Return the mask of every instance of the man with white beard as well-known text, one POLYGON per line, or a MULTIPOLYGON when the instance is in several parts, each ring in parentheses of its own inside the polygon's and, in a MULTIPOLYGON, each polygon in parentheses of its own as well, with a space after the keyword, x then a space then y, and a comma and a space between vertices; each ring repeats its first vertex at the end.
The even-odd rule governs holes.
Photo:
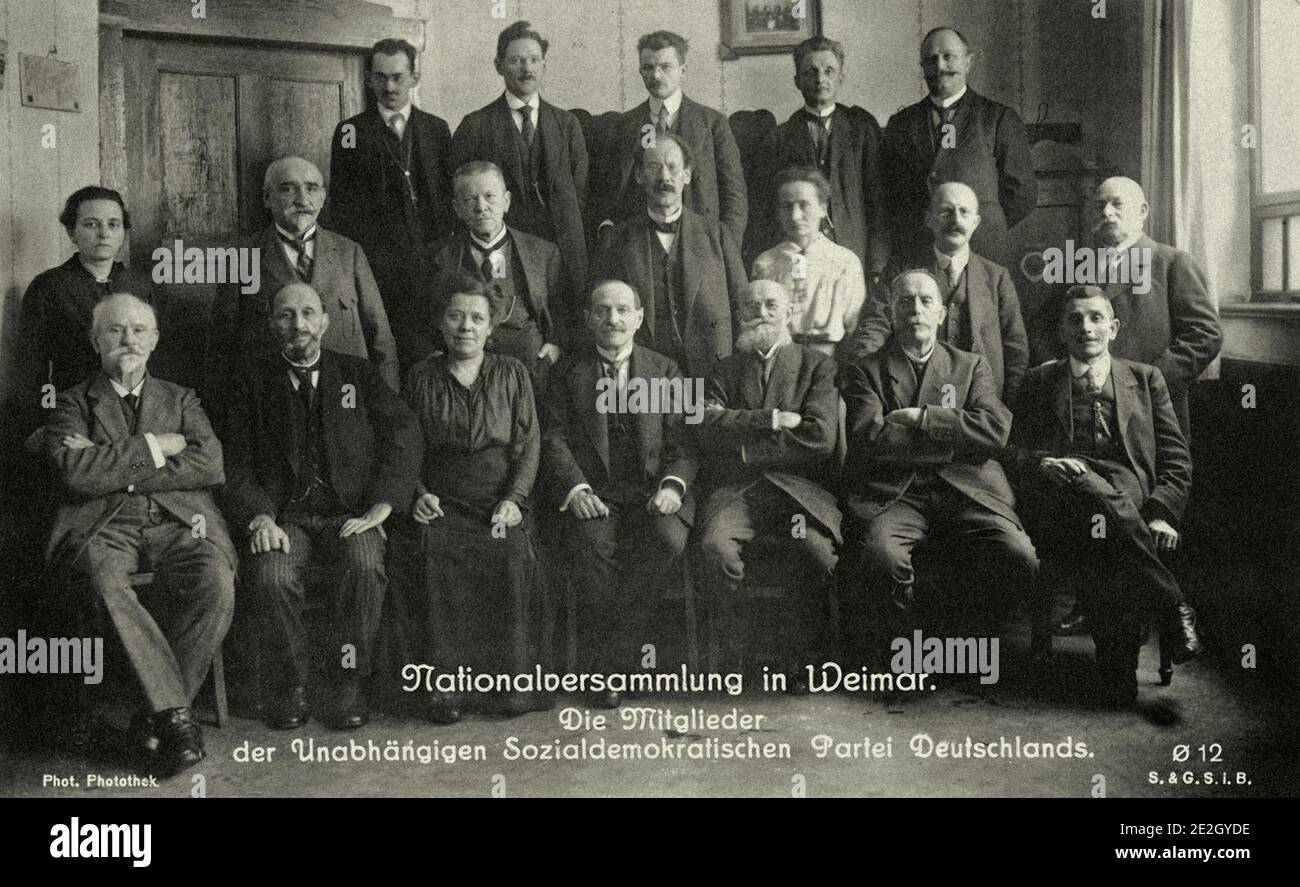
MULTIPOLYGON (((700 576, 706 593, 716 602, 729 652, 735 659, 744 648, 747 620, 737 620, 733 609, 745 574, 744 553, 748 544, 760 535, 787 546, 806 577, 802 583, 795 574, 789 587, 806 590, 793 613, 795 645, 788 664, 792 673, 814 653, 813 635, 820 621, 821 594, 834 572, 835 548, 840 542, 840 513, 827 487, 835 475, 833 453, 837 437, 838 401, 834 381, 836 366, 833 357, 792 341, 788 327, 791 310, 789 294, 778 282, 758 280, 749 284, 740 303, 741 332, 732 355, 718 362, 706 380, 702 451, 705 480, 712 491, 700 512, 700 576)), ((804 686, 796 675, 790 688, 797 692, 804 686)))

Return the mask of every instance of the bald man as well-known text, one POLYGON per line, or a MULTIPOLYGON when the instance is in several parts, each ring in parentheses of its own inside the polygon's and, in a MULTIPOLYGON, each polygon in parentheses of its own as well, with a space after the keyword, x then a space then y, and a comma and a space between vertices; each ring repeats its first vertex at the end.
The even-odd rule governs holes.
POLYGON ((939 26, 926 35, 920 47, 920 62, 929 95, 892 116, 885 129, 882 153, 886 218, 893 220, 891 252, 906 254, 928 242, 925 218, 932 187, 948 181, 962 181, 976 191, 984 220, 972 246, 977 252, 1006 267, 1016 260, 1007 232, 1031 213, 1037 201, 1037 186, 1023 121, 1013 109, 976 93, 966 83, 974 59, 966 39, 956 29, 939 26))
MULTIPOLYGON (((1196 260, 1186 252, 1155 241, 1143 231, 1150 209, 1141 186, 1129 177, 1112 177, 1099 184, 1090 207, 1091 228, 1096 246, 1113 248, 1127 262, 1136 257, 1149 274, 1150 291, 1140 283, 1108 282, 1101 286, 1120 324, 1119 333, 1111 347, 1112 355, 1158 367, 1164 376, 1183 435, 1190 440, 1188 389, 1218 354, 1223 341, 1218 310, 1210 294, 1208 279, 1196 260)), ((1133 280, 1138 274, 1118 275, 1133 280)))
POLYGON ((895 637, 909 636, 915 627, 913 549, 924 540, 934 540, 968 565, 969 587, 976 605, 994 617, 1011 604, 1033 602, 1038 559, 1015 509, 1015 498, 1001 465, 994 458, 1006 445, 1011 428, 1011 412, 998 398, 987 359, 939 340, 937 331, 945 319, 940 283, 926 269, 912 269, 891 281, 893 333, 884 347, 861 363, 849 365, 840 383, 847 408, 848 451, 843 480, 848 548, 839 588, 849 616, 849 639, 864 656, 877 658, 895 637))
POLYGON ((834 384, 836 365, 833 357, 792 340, 789 325, 793 310, 788 290, 776 281, 758 280, 748 284, 740 308, 741 326, 733 354, 717 363, 705 382, 706 405, 701 440, 704 479, 711 491, 701 510, 699 541, 701 586, 719 609, 729 654, 736 659, 744 652, 749 620, 740 618, 739 592, 746 573, 745 555, 750 543, 760 535, 787 548, 793 570, 783 578, 794 591, 794 646, 786 652, 793 692, 807 687, 801 668, 821 652, 819 634, 826 590, 836 563, 835 547, 840 541, 840 513, 829 487, 835 482, 834 450, 838 434, 838 399, 834 384))
MULTIPOLYGON (((541 478, 544 489, 559 514, 560 533, 574 563, 570 573, 580 590, 579 649, 587 670, 625 671, 638 668, 644 642, 663 643, 649 624, 665 578, 685 547, 695 511, 694 480, 698 469, 687 434, 687 422, 697 422, 703 401, 687 388, 676 362, 634 341, 645 315, 636 291, 621 281, 603 281, 592 292, 585 317, 595 345, 587 344, 559 364, 545 399, 541 478), (636 409, 622 409, 616 392, 659 384, 677 387, 678 396, 636 409)), ((588 700, 597 707, 617 707, 620 695, 607 691, 588 700)))
POLYGON ((411 504, 424 443, 414 416, 369 360, 321 347, 334 321, 317 292, 305 282, 285 284, 272 299, 267 322, 280 344, 277 354, 245 364, 234 380, 225 433, 229 479, 222 502, 244 543, 244 593, 257 616, 261 638, 264 716, 269 726, 288 730, 302 725, 310 713, 305 689, 309 670, 302 619, 309 567, 328 577, 331 619, 326 655, 329 704, 323 720, 339 730, 359 727, 368 720, 365 686, 386 587, 384 522, 394 510, 403 511, 411 504))
POLYGON ((271 162, 264 175, 263 203, 273 219, 270 225, 238 245, 242 249, 260 249, 260 289, 246 294, 238 283, 223 284, 214 297, 211 345, 207 368, 208 398, 226 402, 219 380, 227 377, 244 361, 276 354, 280 348, 269 323, 271 298, 290 282, 308 282, 323 302, 332 320, 323 347, 369 361, 395 392, 399 384, 398 352, 381 295, 365 253, 357 243, 318 224, 317 220, 327 196, 320 171, 315 165, 300 157, 283 157, 271 162))
MULTIPOLYGON (((937 330, 939 340, 985 357, 992 372, 997 395, 1007 404, 1013 400, 1029 365, 1029 344, 1012 276, 1006 268, 976 253, 970 245, 982 222, 979 199, 973 189, 960 182, 945 182, 933 189, 926 215, 927 241, 905 254, 892 256, 885 279, 890 280, 909 267, 929 270, 938 282, 947 317, 937 330)), ((879 350, 891 333, 887 289, 868 301, 854 343, 854 354, 859 360, 879 350)))
POLYGON ((160 339, 154 309, 133 295, 116 293, 97 303, 92 310, 91 344, 101 360, 102 371, 59 394, 43 439, 45 456, 57 478, 60 503, 47 552, 48 566, 62 572, 73 591, 86 596, 86 605, 105 617, 119 638, 146 701, 132 721, 131 750, 146 769, 168 775, 198 763, 205 755, 201 732, 189 713, 191 704, 228 629, 234 609, 235 550, 210 491, 225 482, 222 449, 193 391, 150 376, 147 364, 160 339), (132 575, 146 570, 156 575, 148 609, 129 582, 132 575))

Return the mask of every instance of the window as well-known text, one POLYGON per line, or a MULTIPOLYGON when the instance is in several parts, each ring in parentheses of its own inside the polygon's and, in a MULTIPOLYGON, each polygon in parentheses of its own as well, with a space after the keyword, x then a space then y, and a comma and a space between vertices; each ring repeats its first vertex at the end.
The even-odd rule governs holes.
POLYGON ((1300 301, 1300 104, 1295 101, 1294 56, 1300 41, 1300 4, 1294 0, 1254 0, 1249 7, 1251 34, 1251 117, 1258 127, 1256 149, 1252 153, 1252 288, 1257 301, 1300 301))

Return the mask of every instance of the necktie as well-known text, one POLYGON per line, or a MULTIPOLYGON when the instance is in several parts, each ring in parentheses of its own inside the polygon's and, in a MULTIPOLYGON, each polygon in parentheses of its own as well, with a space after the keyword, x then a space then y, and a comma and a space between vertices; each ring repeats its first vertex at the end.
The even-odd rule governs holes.
POLYGON ((138 418, 139 396, 133 393, 129 393, 121 397, 127 409, 128 426, 132 435, 135 434, 138 424, 138 418))
POLYGON ((662 105, 656 122, 656 134, 661 135, 668 133, 668 113, 666 105, 662 105))
POLYGON ((819 164, 824 162, 826 149, 828 144, 830 116, 807 114, 809 121, 813 124, 812 131, 816 156, 819 164))
POLYGON ((532 106, 526 105, 519 110, 521 117, 521 134, 526 145, 530 147, 533 145, 535 134, 535 127, 532 118, 532 106))
POLYGON ((313 406, 315 391, 312 381, 312 375, 317 367, 302 367, 290 364, 290 371, 297 377, 299 384, 297 392, 305 407, 310 411, 313 406))
POLYGON ((296 271, 303 281, 310 281, 314 262, 307 250, 307 243, 315 239, 315 230, 311 235, 304 237, 290 237, 278 232, 279 240, 298 251, 295 266, 296 271))
POLYGON ((946 269, 947 279, 951 289, 956 289, 961 274, 954 262, 950 260, 946 269))
POLYGON ((389 120, 389 125, 391 130, 394 134, 399 142, 402 140, 406 122, 402 114, 396 113, 391 116, 389 120))

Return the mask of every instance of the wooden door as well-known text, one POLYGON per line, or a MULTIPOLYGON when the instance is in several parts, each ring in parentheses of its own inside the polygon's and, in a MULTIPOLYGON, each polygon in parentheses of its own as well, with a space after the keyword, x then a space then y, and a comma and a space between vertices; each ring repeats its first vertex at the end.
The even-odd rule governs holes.
MULTIPOLYGON (((328 180, 330 141, 336 123, 364 108, 363 53, 257 46, 127 35, 123 41, 126 111, 126 146, 132 228, 130 246, 132 267, 152 269, 154 248, 182 240, 185 247, 227 246, 267 225, 271 219, 262 204, 262 178, 269 161, 286 154, 300 155, 316 164, 328 180)), ((207 336, 206 325, 215 284, 168 284, 164 294, 163 338, 154 370, 160 375, 191 386, 199 381, 197 360, 207 336)))

